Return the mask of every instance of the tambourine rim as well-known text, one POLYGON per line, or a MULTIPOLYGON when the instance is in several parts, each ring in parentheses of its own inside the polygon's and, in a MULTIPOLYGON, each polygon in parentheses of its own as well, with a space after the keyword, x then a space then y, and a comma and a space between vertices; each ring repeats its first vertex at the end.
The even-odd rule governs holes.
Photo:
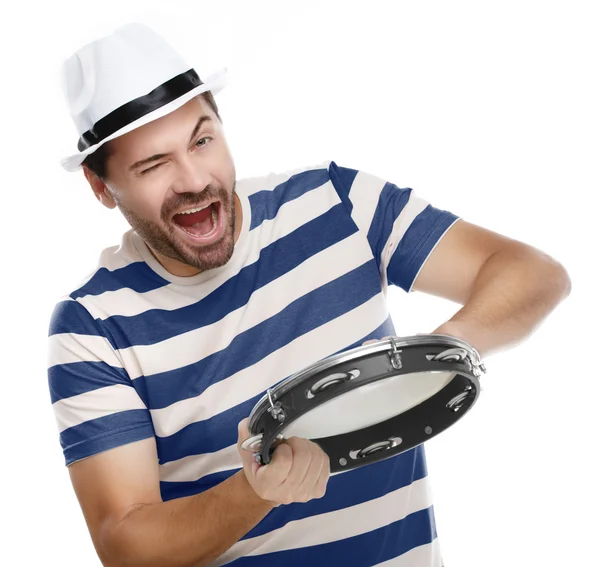
MULTIPOLYGON (((476 365, 482 361, 477 350, 465 341, 457 337, 441 334, 426 334, 404 337, 393 336, 367 345, 362 345, 318 361, 307 367, 289 376, 271 389, 272 400, 276 400, 278 396, 282 396, 304 379, 308 375, 323 371, 331 367, 357 358, 393 348, 393 344, 398 348, 416 345, 440 344, 464 348, 471 354, 476 365)), ((259 400, 255 405, 249 416, 248 427, 251 434, 257 421, 270 406, 268 391, 259 400)), ((469 375, 470 378, 478 381, 476 377, 469 375)))

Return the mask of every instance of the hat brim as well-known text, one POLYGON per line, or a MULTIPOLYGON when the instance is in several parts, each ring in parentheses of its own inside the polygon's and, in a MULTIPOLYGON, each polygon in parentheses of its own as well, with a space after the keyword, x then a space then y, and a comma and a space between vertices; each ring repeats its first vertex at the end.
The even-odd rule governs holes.
POLYGON ((61 160, 60 164, 66 171, 73 172, 78 170, 86 157, 107 142, 168 114, 177 109, 193 98, 209 90, 214 95, 221 91, 227 83, 227 68, 223 68, 208 77, 205 83, 198 86, 176 99, 134 121, 110 135, 99 143, 92 146, 83 151, 66 157, 61 160))

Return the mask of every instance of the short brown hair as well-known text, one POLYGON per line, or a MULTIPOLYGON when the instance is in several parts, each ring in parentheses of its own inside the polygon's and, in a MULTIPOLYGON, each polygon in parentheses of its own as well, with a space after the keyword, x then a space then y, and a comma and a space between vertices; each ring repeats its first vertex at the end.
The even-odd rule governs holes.
MULTIPOLYGON (((110 154, 109 141, 101 146, 94 152, 86 157, 82 163, 82 164, 86 166, 96 175, 105 182, 107 175, 106 161, 110 154)), ((200 95, 204 98, 219 120, 221 123, 222 121, 213 94, 208 90, 200 95)))

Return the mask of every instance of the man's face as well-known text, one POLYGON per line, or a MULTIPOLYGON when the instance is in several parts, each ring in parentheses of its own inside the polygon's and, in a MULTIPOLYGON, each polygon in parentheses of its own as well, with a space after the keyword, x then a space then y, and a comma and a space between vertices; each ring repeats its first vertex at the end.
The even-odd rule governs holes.
POLYGON ((189 275, 224 265, 231 257, 241 214, 236 217, 235 188, 235 170, 220 121, 202 97, 197 97, 171 113, 122 136, 110 141, 110 156, 107 162, 107 191, 134 230, 142 237, 165 268, 176 275, 189 275))

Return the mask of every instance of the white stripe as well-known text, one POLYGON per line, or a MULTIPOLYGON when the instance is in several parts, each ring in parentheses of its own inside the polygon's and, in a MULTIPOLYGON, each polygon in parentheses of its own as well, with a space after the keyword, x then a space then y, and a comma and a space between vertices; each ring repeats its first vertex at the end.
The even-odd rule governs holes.
POLYGON ((160 481, 177 482, 196 481, 204 476, 218 472, 223 471, 242 468, 242 463, 241 458, 237 449, 237 445, 232 445, 221 450, 212 453, 200 455, 192 455, 160 465, 160 481))
POLYGON ((416 217, 428 206, 429 202, 419 197, 412 190, 411 192, 408 201, 394 222, 392 229, 385 246, 382 251, 380 261, 380 273, 382 285, 387 291, 387 270, 391 258, 405 234, 416 217))
POLYGON ((48 336, 47 351, 47 364, 49 368, 55 365, 86 361, 93 362, 102 361, 112 366, 122 368, 122 364, 117 355, 105 336, 85 335, 70 333, 62 333, 48 336))
MULTIPOLYGON (((175 284, 170 284, 141 294, 128 288, 105 292, 99 295, 83 297, 79 300, 95 318, 103 320, 114 315, 135 316, 151 309, 175 310, 198 302, 211 293, 229 279, 235 276, 245 266, 241 265, 235 273, 227 269, 214 278, 203 283, 202 295, 198 295, 198 286, 193 286, 188 291, 175 284)), ((249 252, 245 260, 245 265, 250 265, 258 260, 261 250, 261 245, 271 244, 276 240, 285 236, 306 223, 323 214, 341 202, 331 183, 327 182, 297 198, 282 205, 275 219, 265 220, 261 229, 265 237, 252 240, 253 247, 249 252)))
POLYGON ((381 325, 388 316, 387 306, 382 295, 378 294, 357 308, 295 339, 276 351, 266 356, 254 365, 245 368, 233 375, 210 386, 200 396, 182 400, 162 409, 151 410, 155 431, 158 436, 167 436, 175 433, 192 422, 204 420, 229 409, 259 394, 284 378, 327 356, 344 348, 357 339, 357 329, 364 329, 365 334, 381 325))
MULTIPOLYGON (((101 253, 97 264, 95 268, 87 273, 87 275, 78 282, 74 288, 74 292, 80 289, 89 283, 100 268, 104 268, 111 272, 125 267, 135 262, 139 262, 141 259, 135 255, 130 246, 128 246, 127 241, 132 230, 132 228, 121 235, 121 241, 119 245, 115 245, 104 249, 101 253)), ((80 301, 87 296, 76 299, 80 301)))
POLYGON ((129 245, 129 240, 133 229, 130 229, 122 235, 120 244, 118 246, 114 246, 104 249, 100 256, 98 268, 103 267, 110 271, 118 270, 136 262, 140 262, 141 260, 135 251, 136 250, 129 245))
POLYGON ((131 379, 135 379, 142 375, 148 376, 187 366, 226 348, 232 339, 231 329, 235 329, 238 335, 277 314, 292 302, 323 285, 353 270, 371 258, 368 245, 360 233, 356 233, 342 241, 305 260, 301 265, 255 291, 250 302, 230 312, 220 320, 208 326, 204 326, 151 345, 136 345, 119 351, 119 355, 122 359, 131 379), (140 365, 139 360, 143 360, 143 369, 140 365))
POLYGON ((368 232, 379 201, 380 195, 386 183, 384 180, 367 172, 359 171, 356 175, 349 192, 349 198, 353 204, 352 217, 354 221, 365 236, 368 232))
POLYGON ((52 405, 60 433, 70 427, 78 425, 84 422, 127 410, 142 409, 146 407, 133 387, 120 384, 101 388, 57 401, 52 405))
POLYGON ((237 542, 211 565, 220 565, 246 555, 256 556, 263 554, 323 544, 363 534, 382 527, 404 518, 410 514, 428 508, 433 504, 427 476, 386 495, 351 507, 289 522, 283 527, 263 535, 237 542))
POLYGON ((242 187, 246 194, 250 195, 263 190, 272 190, 289 180, 291 177, 304 172, 323 169, 328 169, 332 160, 327 160, 313 165, 297 167, 280 172, 271 172, 265 175, 259 175, 245 178, 236 182, 236 188, 242 187))
POLYGON ((419 546, 410 550, 402 555, 384 562, 376 564, 374 567, 442 567, 442 563, 438 537, 429 544, 419 546))

